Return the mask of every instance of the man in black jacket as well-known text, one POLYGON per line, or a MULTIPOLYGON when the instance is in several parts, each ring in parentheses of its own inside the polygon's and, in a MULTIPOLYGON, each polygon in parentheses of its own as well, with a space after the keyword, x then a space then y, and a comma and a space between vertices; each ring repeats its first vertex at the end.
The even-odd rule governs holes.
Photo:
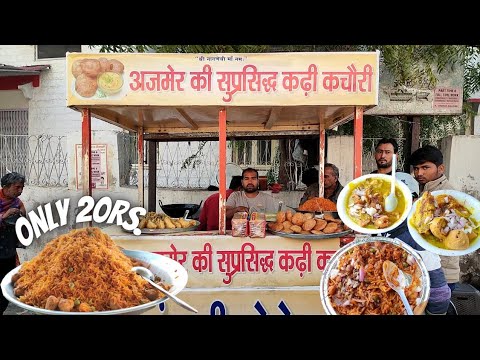
POLYGON ((377 166, 377 170, 372 171, 372 173, 377 173, 391 175, 392 171, 392 167, 393 155, 398 153, 398 145, 395 139, 391 138, 382 138, 378 143, 375 149, 375 159, 377 166))

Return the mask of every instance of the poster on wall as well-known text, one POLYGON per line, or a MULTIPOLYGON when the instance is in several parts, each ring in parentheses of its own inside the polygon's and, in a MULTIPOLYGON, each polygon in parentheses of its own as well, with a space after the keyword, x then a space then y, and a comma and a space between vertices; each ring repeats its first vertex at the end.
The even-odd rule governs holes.
MULTIPOLYGON (((91 160, 92 182, 92 188, 104 190, 108 189, 107 164, 107 144, 91 144, 91 160)), ((76 144, 76 188, 79 189, 82 187, 82 144, 76 144)))
POLYGON ((408 87, 395 85, 395 77, 381 62, 380 66, 379 89, 379 99, 378 106, 372 108, 365 111, 365 115, 378 115, 399 116, 403 115, 407 116, 414 115, 457 115, 462 114, 463 108, 463 104, 464 66, 457 66, 440 71, 433 68, 433 71, 438 81, 434 84, 427 84, 419 82, 408 87))

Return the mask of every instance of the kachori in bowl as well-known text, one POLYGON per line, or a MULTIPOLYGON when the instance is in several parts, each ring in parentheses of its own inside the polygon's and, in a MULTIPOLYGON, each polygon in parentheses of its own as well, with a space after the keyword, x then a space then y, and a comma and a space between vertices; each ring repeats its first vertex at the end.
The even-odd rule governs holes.
POLYGON ((439 190, 431 192, 424 192, 420 198, 414 203, 412 211, 408 218, 408 227, 411 234, 415 241, 421 246, 427 250, 440 255, 449 256, 458 256, 470 253, 480 248, 480 201, 473 197, 465 193, 454 190, 439 190))
POLYGON ((342 190, 339 195, 337 202, 338 213, 343 222, 352 229, 358 232, 368 234, 373 234, 386 233, 394 229, 398 226, 407 218, 412 206, 412 195, 407 185, 400 181, 395 181, 395 192, 398 202, 397 207, 391 212, 385 211, 385 199, 390 193, 392 176, 381 174, 368 174, 355 179, 348 183, 342 190))

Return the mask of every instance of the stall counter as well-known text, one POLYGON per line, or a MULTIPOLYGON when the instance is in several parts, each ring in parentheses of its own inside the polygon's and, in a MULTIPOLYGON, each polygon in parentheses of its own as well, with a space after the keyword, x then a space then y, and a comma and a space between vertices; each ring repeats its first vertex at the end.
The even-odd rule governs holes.
MULTIPOLYGON (((324 314, 319 293, 320 278, 327 261, 339 248, 340 238, 310 240, 286 238, 269 234, 264 238, 236 237, 229 235, 220 235, 216 232, 189 232, 163 235, 135 235, 125 232, 119 225, 101 229, 112 238, 116 244, 126 249, 148 251, 167 256, 181 263, 187 270, 189 278, 187 287, 177 295, 199 310, 199 314, 209 315, 234 314, 281 314, 324 314)), ((145 314, 192 314, 171 301, 166 301, 145 314)))

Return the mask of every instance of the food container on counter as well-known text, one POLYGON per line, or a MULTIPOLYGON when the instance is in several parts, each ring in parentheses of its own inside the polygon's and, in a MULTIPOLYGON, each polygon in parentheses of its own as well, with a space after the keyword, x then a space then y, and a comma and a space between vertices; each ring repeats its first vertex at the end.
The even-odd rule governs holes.
MULTIPOLYGON (((398 266, 405 262, 414 269, 414 277, 410 276, 415 282, 415 288, 410 290, 415 292, 416 296, 414 313, 419 314, 423 312, 430 294, 430 278, 426 266, 421 257, 411 246, 396 238, 362 236, 345 245, 334 254, 327 262, 320 280, 320 299, 327 315, 337 315, 336 307, 346 313, 357 314, 368 314, 376 312, 370 309, 369 300, 375 294, 382 293, 378 300, 383 302, 382 298, 386 298, 388 289, 391 297, 399 304, 399 308, 404 309, 400 298, 388 285, 370 281, 370 270, 364 270, 364 279, 361 279, 362 275, 356 270, 357 264, 352 261, 353 271, 344 276, 340 273, 349 271, 340 267, 341 259, 346 256, 345 260, 352 255, 357 247, 367 247, 370 252, 369 261, 375 270, 376 261, 382 261, 388 256, 382 249, 386 243, 390 247, 389 251, 395 258, 404 252, 407 256, 404 260, 402 256, 397 259, 387 259, 392 261, 398 266), (340 299, 336 299, 337 295, 348 297, 348 287, 352 288, 356 295, 347 303, 340 299), (340 288, 335 279, 336 275, 342 278, 342 291, 335 294, 334 287, 340 288), (362 293, 364 298, 357 296, 362 293), (351 301, 355 299, 355 304, 351 301)), ((383 309, 379 304, 378 309, 383 309)))
POLYGON ((238 212, 236 213, 235 213, 231 221, 232 227, 232 236, 237 237, 247 237, 249 233, 248 230, 248 213, 246 212, 238 212))
POLYGON ((249 236, 252 238, 264 238, 266 235, 266 217, 265 213, 254 212, 250 215, 249 226, 249 236))

